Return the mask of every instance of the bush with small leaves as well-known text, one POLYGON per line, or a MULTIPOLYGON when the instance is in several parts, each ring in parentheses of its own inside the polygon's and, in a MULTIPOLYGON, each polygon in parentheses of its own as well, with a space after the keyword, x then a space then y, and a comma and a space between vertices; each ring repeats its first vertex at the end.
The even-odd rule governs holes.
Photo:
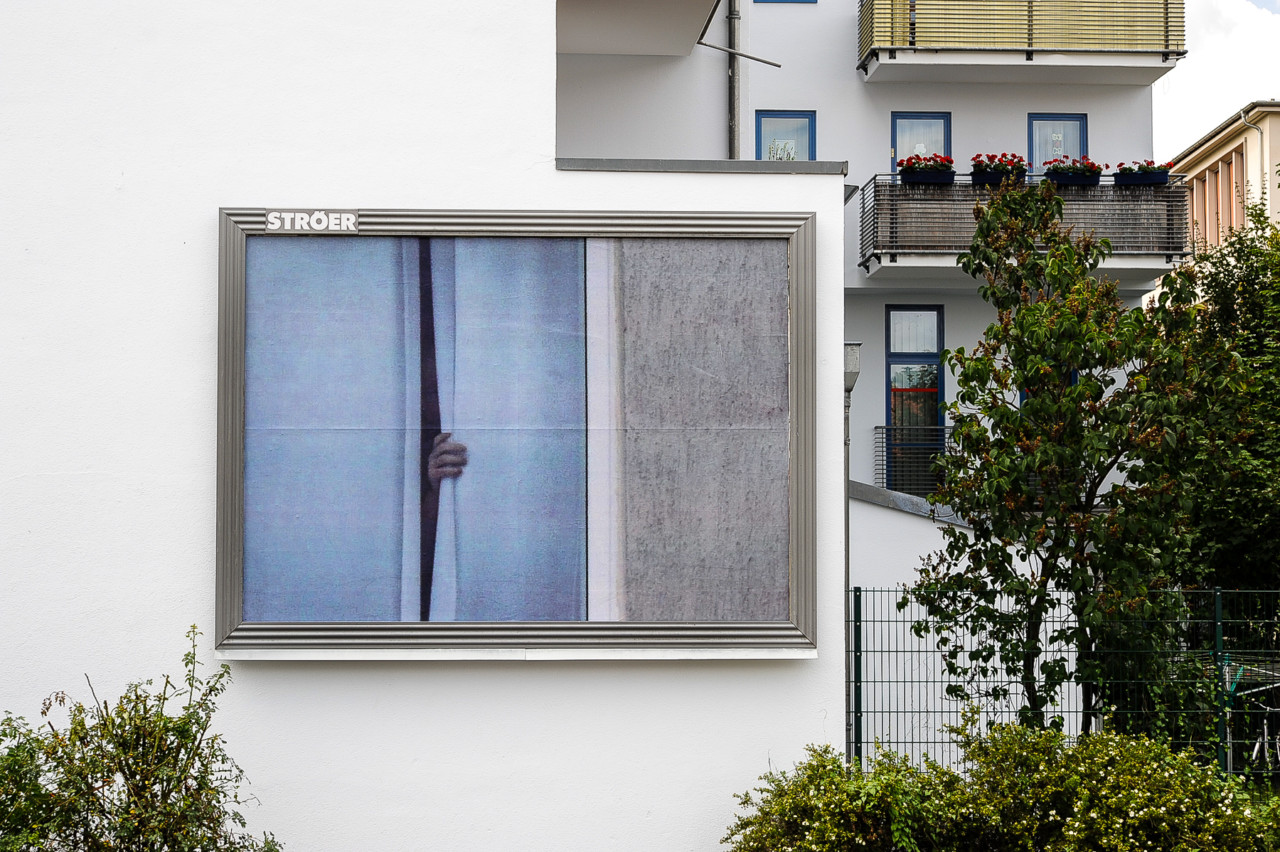
POLYGON ((192 648, 183 656, 184 678, 177 685, 166 676, 154 691, 150 680, 130 685, 114 704, 96 698, 88 706, 60 692, 45 700, 41 715, 48 717, 56 708, 66 708, 68 724, 60 730, 51 723, 35 729, 21 719, 6 715, 0 722, 0 852, 125 850, 143 852, 274 852, 281 847, 269 834, 259 840, 240 830, 247 824, 237 808, 250 802, 238 792, 244 774, 226 751, 221 737, 210 729, 216 701, 229 684, 229 668, 224 665, 210 678, 199 677, 195 648, 197 629, 188 632, 192 648))
POLYGON ((923 770, 913 767, 905 757, 880 751, 864 771, 848 764, 828 745, 807 747, 808 757, 791 771, 770 772, 760 777, 765 785, 738 796, 739 804, 752 810, 738 817, 723 840, 735 852, 842 852, 855 849, 876 852, 928 852, 939 849, 935 835, 960 779, 955 774, 928 762, 923 770))
POLYGON ((848 765, 830 746, 808 747, 808 757, 791 771, 770 772, 760 778, 765 784, 737 798, 749 812, 738 817, 723 840, 735 852, 832 852, 854 850, 881 852, 1216 852, 1280 852, 1280 797, 1270 790, 1254 789, 1150 738, 1103 731, 1071 741, 1059 731, 1020 725, 997 725, 981 733, 976 712, 970 711, 952 732, 964 756, 963 776, 926 759, 918 768, 902 755, 879 752, 864 770, 848 765))

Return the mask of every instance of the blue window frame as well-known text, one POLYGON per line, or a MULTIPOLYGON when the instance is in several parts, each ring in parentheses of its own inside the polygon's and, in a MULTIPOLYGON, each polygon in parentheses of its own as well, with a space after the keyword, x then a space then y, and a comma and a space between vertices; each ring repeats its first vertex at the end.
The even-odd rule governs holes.
POLYGON ((891 135, 890 170, 896 172, 896 161, 915 154, 926 156, 937 154, 951 156, 951 114, 947 112, 892 112, 891 117, 891 135))
POLYGON ((1087 114, 1031 113, 1028 117, 1028 159, 1033 173, 1044 172, 1044 162, 1061 157, 1068 159, 1079 158, 1088 154, 1087 114))
POLYGON ((756 160, 816 160, 816 112, 795 110, 757 110, 756 115, 756 160))
POLYGON ((924 496, 933 491, 937 484, 932 461, 945 447, 943 376, 942 363, 944 317, 942 305, 886 305, 886 350, 885 486, 892 490, 924 496))

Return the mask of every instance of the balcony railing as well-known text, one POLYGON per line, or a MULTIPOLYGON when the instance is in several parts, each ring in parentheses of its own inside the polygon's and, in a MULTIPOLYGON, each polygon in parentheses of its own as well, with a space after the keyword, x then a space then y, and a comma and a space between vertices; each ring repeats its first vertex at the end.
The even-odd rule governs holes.
POLYGON ((1185 53, 1185 21, 1183 0, 861 0, 859 16, 860 68, 864 68, 873 52, 909 49, 952 50, 1157 53, 1176 54, 1185 53))
POLYGON ((874 441, 874 476, 876 485, 897 492, 926 497, 935 491, 939 483, 939 479, 933 468, 933 459, 941 453, 954 447, 951 442, 951 427, 933 426, 876 426, 874 441))
MULTIPOLYGON (((860 259, 865 267, 873 257, 902 254, 954 255, 969 249, 975 228, 973 211, 976 200, 990 198, 990 190, 970 184, 968 176, 958 175, 954 185, 918 185, 901 183, 896 175, 876 175, 860 191, 861 221, 860 259)), ((1172 176, 1168 185, 1134 187, 1113 185, 1107 175, 1098 187, 1062 187, 1058 190, 1064 200, 1063 223, 1082 231, 1092 231, 1110 240, 1114 255, 1162 255, 1170 262, 1187 251, 1188 192, 1180 176, 1172 176)))

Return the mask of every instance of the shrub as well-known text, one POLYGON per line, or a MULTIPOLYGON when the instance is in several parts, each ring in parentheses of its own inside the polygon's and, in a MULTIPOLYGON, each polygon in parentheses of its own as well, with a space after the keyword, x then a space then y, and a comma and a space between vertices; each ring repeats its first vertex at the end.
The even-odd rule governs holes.
POLYGON ((68 724, 63 730, 49 724, 34 729, 23 720, 7 715, 0 721, 0 852, 35 850, 111 850, 189 852, 272 852, 281 848, 269 834, 260 841, 241 831, 246 822, 237 809, 249 801, 238 793, 244 774, 226 752, 221 737, 210 730, 216 700, 229 683, 229 668, 224 665, 209 679, 199 677, 195 649, 197 630, 188 633, 192 648, 183 657, 185 673, 180 685, 166 677, 154 692, 151 681, 131 684, 114 705, 96 698, 88 706, 59 691, 45 700, 41 715, 47 718, 55 706, 67 708, 68 724))
POLYGON ((964 725, 952 731, 962 749, 967 774, 960 814, 970 829, 952 833, 993 852, 1123 852, 1146 849, 1174 852, 1201 850, 1241 852, 1278 848, 1259 845, 1268 828, 1265 809, 1278 807, 1269 795, 1255 802, 1237 778, 1219 776, 1213 768, 1195 763, 1188 753, 1175 753, 1166 743, 1107 731, 1091 734, 1071 744, 1060 732, 1015 725, 996 725, 983 736, 976 732, 976 716, 969 714, 964 725))
POLYGON ((807 747, 808 758, 796 766, 793 772, 770 772, 760 777, 765 786, 755 788, 758 798, 747 792, 736 797, 743 807, 753 809, 751 813, 739 815, 722 842, 730 845, 734 852, 842 852, 853 848, 878 852, 927 852, 938 848, 933 834, 946 810, 946 803, 959 779, 952 773, 929 762, 923 770, 912 767, 905 757, 880 751, 865 771, 850 765, 829 745, 807 747))
POLYGON ((760 778, 765 784, 737 798, 751 812, 738 816, 723 841, 736 852, 830 852, 858 849, 886 852, 1186 852, 1280 852, 1280 795, 1247 787, 1238 778, 1226 777, 1157 741, 1113 732, 1095 733, 1072 743, 1059 731, 998 724, 984 734, 977 729, 977 714, 970 712, 962 725, 952 730, 965 760, 963 777, 927 759, 917 768, 901 755, 878 753, 864 771, 850 766, 829 746, 809 747, 808 758, 789 772, 770 772, 760 778))

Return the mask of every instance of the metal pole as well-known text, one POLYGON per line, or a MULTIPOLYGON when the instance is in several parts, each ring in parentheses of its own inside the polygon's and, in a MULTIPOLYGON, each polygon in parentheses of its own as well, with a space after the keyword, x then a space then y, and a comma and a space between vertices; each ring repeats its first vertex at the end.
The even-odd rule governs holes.
POLYGON ((1220 771, 1224 773, 1229 771, 1229 751, 1226 746, 1227 728, 1226 718, 1228 697, 1227 692, 1228 687, 1224 659, 1223 617, 1221 587, 1214 588, 1215 634, 1215 648, 1214 657, 1218 678, 1217 754, 1217 760, 1220 771))
POLYGON ((845 577, 842 582, 845 588, 844 607, 846 638, 845 659, 846 761, 862 758, 861 657, 861 587, 854 587, 852 591, 854 598, 853 612, 850 611, 850 597, 851 563, 849 484, 851 396, 860 372, 860 342, 844 342, 844 466, 841 473, 844 486, 844 557, 845 577), (852 741, 854 755, 848 752, 852 741), (852 696, 850 689, 851 681, 853 685, 852 696))
POLYGON ((861 763, 863 756, 863 717, 862 694, 862 588, 858 586, 853 588, 853 617, 851 626, 853 650, 852 656, 853 676, 853 739, 854 759, 861 763))
POLYGON ((728 46, 730 51, 728 55, 728 159, 739 159, 740 141, 740 61, 737 53, 740 49, 740 17, 739 0, 729 0, 727 17, 728 25, 728 46))

